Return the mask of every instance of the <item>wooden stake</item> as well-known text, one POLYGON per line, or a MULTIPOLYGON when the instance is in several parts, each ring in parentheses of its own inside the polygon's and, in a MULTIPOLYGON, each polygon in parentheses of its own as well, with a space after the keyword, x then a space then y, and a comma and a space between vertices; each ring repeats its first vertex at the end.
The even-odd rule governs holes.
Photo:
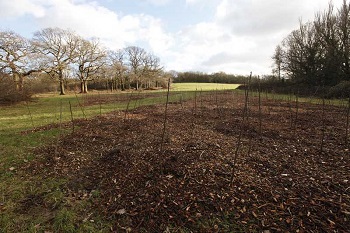
MULTIPOLYGON (((76 93, 75 94, 78 104, 79 105, 85 119, 87 119, 86 115, 85 114, 84 108, 81 104, 76 93)), ((83 100, 84 102, 86 101, 84 100, 83 100)))
POLYGON ((69 103, 71 116, 72 128, 72 133, 74 133, 75 129, 74 121, 73 116, 72 106, 70 100, 69 103))
POLYGON ((32 126, 34 129, 34 124, 33 119, 30 108, 29 107, 28 101, 26 101, 27 110, 28 110, 30 117, 32 126))
POLYGON ((349 127, 350 121, 349 123, 350 113, 350 96, 349 96, 347 109, 347 113, 346 118, 347 118, 346 122, 346 126, 345 139, 346 144, 348 144, 349 127))
POLYGON ((166 101, 164 116, 163 125, 162 136, 161 141, 161 145, 160 149, 161 153, 163 151, 163 147, 165 135, 166 130, 167 118, 168 105, 169 101, 170 85, 170 77, 168 80, 168 85, 166 101))
POLYGON ((322 130, 321 141, 320 150, 322 153, 324 144, 325 130, 325 98, 323 95, 322 102, 322 113, 321 117, 322 123, 322 130))

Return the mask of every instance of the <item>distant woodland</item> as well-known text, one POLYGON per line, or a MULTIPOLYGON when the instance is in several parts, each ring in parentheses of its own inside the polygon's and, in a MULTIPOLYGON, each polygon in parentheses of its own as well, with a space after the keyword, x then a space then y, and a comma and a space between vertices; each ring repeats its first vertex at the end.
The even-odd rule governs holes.
POLYGON ((95 89, 107 89, 112 91, 118 89, 124 90, 132 88, 136 89, 143 88, 156 88, 167 85, 167 81, 170 76, 164 70, 158 57, 142 48, 134 46, 130 46, 116 51, 109 50, 102 46, 98 39, 86 39, 72 31, 59 28, 46 28, 36 32, 31 39, 24 38, 17 33, 12 31, 0 31, 0 101, 4 102, 15 101, 20 101, 27 98, 34 92, 59 91, 60 95, 64 95, 66 88, 83 93, 87 93, 89 86, 95 89))
MULTIPOLYGON (((17 102, 29 98, 33 93, 53 91, 58 91, 63 96, 67 90, 83 93, 87 93, 89 89, 119 90, 134 89, 150 89, 166 87, 168 78, 176 82, 248 83, 248 76, 228 74, 221 72, 209 74, 198 72, 187 72, 165 71, 158 57, 142 48, 136 46, 132 46, 113 51, 102 46, 98 39, 86 39, 72 31, 59 28, 46 28, 34 33, 32 39, 25 38, 12 31, 0 31, 0 102, 17 102)), ((277 45, 272 57, 273 63, 272 75, 258 78, 256 73, 250 84, 256 89, 258 85, 263 89, 278 92, 291 92, 305 94, 325 95, 329 97, 348 97, 350 90, 350 4, 345 0, 338 10, 330 3, 327 10, 317 13, 314 20, 306 23, 301 21, 299 27, 293 31, 277 45)))
POLYGON ((322 12, 316 13, 314 20, 306 23, 300 21, 299 28, 293 31, 277 45, 273 56, 274 70, 273 68, 274 77, 280 80, 288 80, 289 83, 301 87, 311 87, 312 91, 323 90, 327 90, 335 95, 349 95, 350 91, 350 4, 345 0, 339 9, 335 9, 330 2, 328 9, 322 12))

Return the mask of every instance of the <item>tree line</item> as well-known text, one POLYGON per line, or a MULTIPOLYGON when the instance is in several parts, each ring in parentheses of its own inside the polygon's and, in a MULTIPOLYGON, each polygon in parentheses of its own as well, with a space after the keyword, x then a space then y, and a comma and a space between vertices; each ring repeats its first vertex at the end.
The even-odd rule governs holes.
POLYGON ((120 89, 124 90, 132 87, 137 89, 142 88, 148 88, 156 86, 163 82, 169 78, 169 74, 164 71, 159 58, 140 47, 132 46, 121 49, 115 51, 109 50, 102 46, 98 38, 86 39, 72 31, 59 28, 45 28, 34 33, 31 39, 24 38, 17 33, 12 31, 0 31, 0 82, 11 78, 17 92, 23 91, 26 83, 25 81, 27 77, 40 77, 45 76, 57 81, 59 85, 60 94, 65 95, 65 80, 69 78, 80 79, 80 88, 82 93, 87 93, 88 89, 88 82, 97 79, 107 79, 111 90, 120 89))
POLYGON ((243 84, 247 78, 246 76, 240 75, 227 74, 223 72, 218 72, 210 74, 208 74, 201 72, 180 72, 175 74, 174 77, 173 82, 176 83, 176 82, 180 83, 185 82, 206 83, 222 83, 239 84, 243 84))
POLYGON ((291 32, 276 48, 272 58, 274 66, 273 73, 279 79, 289 79, 290 82, 301 84, 308 86, 330 87, 341 83, 350 81, 350 6, 348 2, 344 0, 342 5, 339 9, 335 9, 331 2, 328 8, 323 12, 316 13, 314 20, 306 23, 300 22, 299 28, 291 32))

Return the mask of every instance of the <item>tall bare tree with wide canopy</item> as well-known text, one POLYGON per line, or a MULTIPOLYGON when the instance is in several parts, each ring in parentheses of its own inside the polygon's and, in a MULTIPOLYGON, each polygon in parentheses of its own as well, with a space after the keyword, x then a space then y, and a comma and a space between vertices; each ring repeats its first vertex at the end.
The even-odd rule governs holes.
POLYGON ((8 74, 12 76, 16 86, 16 91, 22 91, 24 84, 24 79, 32 73, 40 70, 36 62, 36 55, 31 48, 31 44, 30 41, 14 32, 10 31, 0 31, 0 72, 8 74))
POLYGON ((77 55, 76 63, 78 72, 78 76, 81 82, 81 93, 87 93, 88 91, 87 83, 98 71, 105 63, 106 51, 102 49, 97 39, 88 40, 80 38, 76 49, 77 55))
POLYGON ((151 83, 154 82, 155 84, 156 87, 158 82, 157 78, 158 79, 161 75, 163 70, 163 68, 160 63, 160 59, 156 56, 152 54, 148 54, 145 58, 144 63, 143 72, 142 72, 148 87, 150 88, 151 87, 151 83))
POLYGON ((126 89, 126 85, 130 84, 128 77, 126 74, 128 68, 125 64, 124 57, 125 59, 125 50, 121 49, 116 51, 109 50, 107 58, 108 62, 108 66, 109 66, 111 71, 112 85, 112 90, 118 88, 119 85, 120 89, 124 91, 126 89))
POLYGON ((137 91, 142 83, 142 77, 144 69, 146 59, 147 55, 147 52, 142 48, 134 46, 130 46, 130 47, 125 48, 126 58, 128 65, 130 68, 130 74, 136 84, 136 89, 137 91))
POLYGON ((65 94, 64 84, 65 74, 69 67, 77 58, 77 47, 79 43, 79 37, 75 33, 71 31, 58 28, 46 28, 36 32, 33 39, 33 43, 36 52, 44 56, 43 63, 45 67, 45 71, 52 76, 58 78, 60 87, 60 94, 63 95, 65 94))

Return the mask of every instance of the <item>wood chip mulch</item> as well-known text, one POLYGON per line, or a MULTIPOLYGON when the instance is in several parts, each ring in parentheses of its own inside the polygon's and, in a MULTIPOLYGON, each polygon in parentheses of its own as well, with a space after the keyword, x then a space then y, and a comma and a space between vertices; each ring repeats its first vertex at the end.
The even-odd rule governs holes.
POLYGON ((87 209, 82 219, 91 218, 97 213, 113 223, 112 231, 174 232, 181 230, 200 232, 347 232, 350 228, 350 162, 349 139, 346 143, 346 107, 326 106, 322 112, 322 105, 275 100, 263 98, 261 115, 259 111, 257 97, 249 97, 248 121, 242 122, 242 112, 244 105, 244 96, 235 92, 218 92, 211 95, 197 95, 196 100, 169 104, 165 134, 162 140, 165 105, 141 107, 129 111, 125 120, 125 112, 114 112, 104 116, 75 122, 78 127, 74 133, 65 136, 52 145, 37 149, 36 153, 39 158, 30 168, 33 173, 68 179, 66 194, 72 201, 87 198, 93 203, 91 209, 87 209), (235 166, 234 159, 239 134, 242 135, 235 166), (233 166, 235 170, 232 184, 231 179, 233 166))

